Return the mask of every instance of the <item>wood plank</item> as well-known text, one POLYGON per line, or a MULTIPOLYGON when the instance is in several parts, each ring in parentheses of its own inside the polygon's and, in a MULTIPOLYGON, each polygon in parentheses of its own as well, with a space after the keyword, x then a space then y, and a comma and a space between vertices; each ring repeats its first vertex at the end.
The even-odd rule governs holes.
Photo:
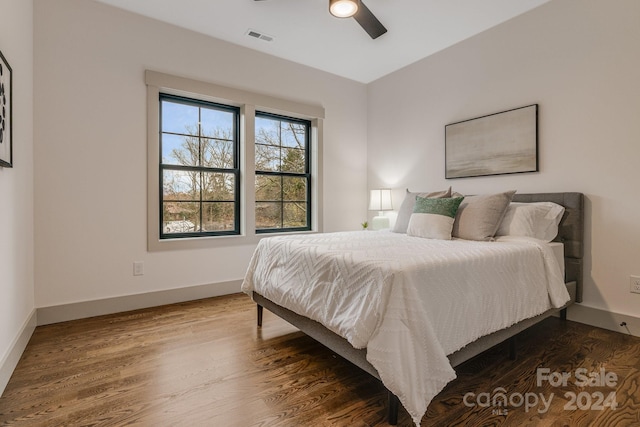
MULTIPOLYGON (((266 310, 262 327, 257 329, 255 305, 245 294, 232 295, 38 327, 0 400, 0 426, 102 425, 163 426, 386 426, 386 392, 381 383, 266 310)), ((422 422, 422 426, 640 426, 640 339, 568 321, 551 318, 518 335, 518 358, 513 361, 508 359, 508 347, 505 342, 456 368, 458 378, 447 386, 434 400, 422 422), (547 412, 521 407, 507 407, 505 413, 496 413, 496 407, 470 407, 464 404, 464 394, 490 392, 501 386, 510 394, 534 393, 553 398, 547 412), (601 368, 618 376, 616 387, 577 387, 573 379, 564 387, 554 387, 547 382, 537 387, 536 372, 541 366, 557 373, 573 373, 581 367, 592 373, 601 368), (586 392, 616 393, 617 410, 565 410, 568 400, 563 394, 586 392)), ((412 426, 409 415, 401 407, 398 426, 412 426)))

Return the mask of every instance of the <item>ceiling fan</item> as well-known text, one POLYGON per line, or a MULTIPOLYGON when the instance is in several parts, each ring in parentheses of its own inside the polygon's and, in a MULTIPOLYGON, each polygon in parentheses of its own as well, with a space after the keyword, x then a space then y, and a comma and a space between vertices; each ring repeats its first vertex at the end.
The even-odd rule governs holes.
MULTIPOLYGON (((364 3, 360 0, 329 0, 329 10, 332 15, 339 18, 344 18, 353 17, 368 34, 374 40, 388 31, 364 3)), ((256 1, 264 1, 262 0, 253 0, 256 1)))

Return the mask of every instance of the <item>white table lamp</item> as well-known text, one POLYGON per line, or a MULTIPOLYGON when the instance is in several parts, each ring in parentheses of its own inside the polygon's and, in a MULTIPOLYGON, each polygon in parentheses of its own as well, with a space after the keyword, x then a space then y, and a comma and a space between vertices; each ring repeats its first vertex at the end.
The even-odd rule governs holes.
POLYGON ((373 190, 370 190, 370 199, 369 210, 378 211, 378 215, 373 218, 371 222, 371 229, 376 230, 390 228, 389 218, 384 215, 384 211, 392 210, 391 189, 377 189, 373 190))

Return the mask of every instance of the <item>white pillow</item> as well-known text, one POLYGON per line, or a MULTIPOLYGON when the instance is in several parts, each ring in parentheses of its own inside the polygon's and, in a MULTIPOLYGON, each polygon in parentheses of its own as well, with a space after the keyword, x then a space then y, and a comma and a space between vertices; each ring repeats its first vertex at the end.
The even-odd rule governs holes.
POLYGON ((553 202, 539 202, 527 203, 511 202, 508 207, 504 217, 496 233, 497 236, 523 236, 536 238, 550 243, 558 235, 558 226, 564 213, 565 208, 553 202))

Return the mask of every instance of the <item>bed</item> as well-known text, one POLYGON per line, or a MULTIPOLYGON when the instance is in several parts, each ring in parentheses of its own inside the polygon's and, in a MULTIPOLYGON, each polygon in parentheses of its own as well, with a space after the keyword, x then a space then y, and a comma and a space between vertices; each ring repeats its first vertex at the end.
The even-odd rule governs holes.
MULTIPOLYGON (((392 233, 364 232, 349 234, 333 233, 298 239, 292 236, 269 239, 270 244, 290 249, 275 257, 262 243, 257 249, 242 287, 257 302, 258 326, 262 325, 262 309, 266 308, 381 381, 389 391, 388 421, 396 425, 398 406, 400 401, 418 426, 430 399, 455 377, 453 368, 499 343, 510 339, 512 358, 515 353, 515 335, 538 322, 559 312, 561 317, 566 317, 566 306, 582 300, 583 213, 583 195, 579 193, 546 193, 542 194, 516 194, 512 201, 528 203, 547 201, 563 206, 564 211, 554 242, 564 250, 563 278, 558 279, 564 283, 562 291, 547 285, 549 307, 527 302, 529 289, 515 287, 522 279, 539 273, 521 263, 508 274, 491 297, 514 291, 524 301, 519 304, 510 302, 513 295, 505 297, 504 301, 490 299, 484 306, 503 304, 494 311, 517 311, 516 323, 509 319, 485 320, 475 320, 473 313, 451 319, 448 315, 447 304, 468 304, 464 298, 475 298, 464 291, 469 273, 452 278, 463 287, 447 286, 451 294, 442 296, 447 303, 437 303, 431 289, 428 299, 421 288, 414 295, 415 284, 397 272, 421 277, 423 258, 416 262, 404 260, 430 245, 427 239, 412 239, 392 233), (352 290, 340 290, 337 296, 324 285, 310 291, 296 284, 303 282, 323 283, 317 275, 332 269, 334 276, 365 289, 364 293, 344 293, 352 290), (254 287, 255 259, 262 258, 264 267, 276 272, 274 282, 285 281, 294 282, 289 289, 254 287), (330 253, 342 251, 352 258, 362 256, 348 275, 342 271, 340 256, 331 261, 330 253), (364 250, 373 238, 383 247, 394 247, 393 254, 364 250), (358 284, 371 282, 369 275, 377 275, 379 283, 394 283, 388 286, 368 286, 358 284), (314 271, 318 259, 329 259, 331 266, 314 271), (307 307, 300 307, 292 293, 299 292, 307 307), (388 259, 395 259, 395 270, 388 274, 388 259), (294 271, 283 268, 292 265, 304 266, 294 271), (317 247, 329 248, 319 257, 317 247), (385 301, 381 307, 368 301, 385 301), (413 375, 426 381, 409 381, 413 375), (438 315, 423 314, 429 310, 436 311, 438 315), (352 321, 355 317, 366 319, 359 323, 352 321), (371 293, 383 295, 371 300, 371 293), (313 292, 321 298, 314 301, 313 292), (341 301, 356 301, 347 305, 341 301)), ((539 263, 548 273, 555 262, 550 260, 553 250, 550 245, 541 245, 533 239, 503 239, 500 244, 454 241, 438 246, 437 255, 428 255, 438 261, 450 252, 461 263, 475 263, 477 253, 484 252, 486 247, 499 252, 497 256, 531 257, 532 253, 541 254, 539 263), (500 253, 503 247, 511 248, 504 255, 500 253), (469 246, 461 251, 462 244, 469 246)), ((497 268, 488 264, 484 269, 497 268)))

